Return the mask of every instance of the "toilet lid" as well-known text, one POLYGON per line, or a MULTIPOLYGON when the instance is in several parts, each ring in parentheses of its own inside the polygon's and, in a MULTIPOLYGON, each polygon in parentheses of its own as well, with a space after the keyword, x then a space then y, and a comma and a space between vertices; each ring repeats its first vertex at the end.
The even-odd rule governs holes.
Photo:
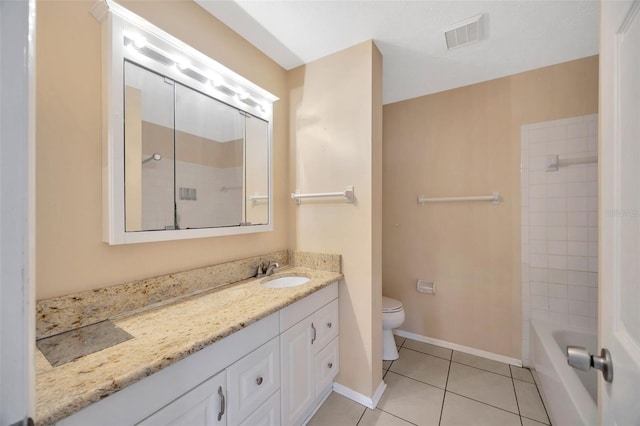
POLYGON ((387 297, 383 296, 382 299, 382 312, 395 312, 399 311, 403 309, 403 306, 401 302, 397 300, 387 297))

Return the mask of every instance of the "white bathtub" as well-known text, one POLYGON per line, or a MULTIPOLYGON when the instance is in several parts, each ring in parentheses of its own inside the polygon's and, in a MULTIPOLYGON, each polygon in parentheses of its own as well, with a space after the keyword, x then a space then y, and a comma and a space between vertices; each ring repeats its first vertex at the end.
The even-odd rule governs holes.
POLYGON ((596 353, 597 345, 597 334, 582 330, 567 330, 548 322, 532 320, 530 338, 530 354, 532 366, 535 370, 539 388, 552 423, 558 426, 587 425, 596 425, 598 421, 597 410, 597 371, 593 369, 587 372, 577 370, 567 365, 566 352, 566 345, 584 346, 592 353, 596 353))

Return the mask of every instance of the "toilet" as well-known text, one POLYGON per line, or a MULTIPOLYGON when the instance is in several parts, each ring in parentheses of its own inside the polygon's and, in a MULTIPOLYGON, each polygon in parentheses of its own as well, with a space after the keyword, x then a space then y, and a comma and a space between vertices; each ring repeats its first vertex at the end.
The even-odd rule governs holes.
POLYGON ((392 330, 402 325, 405 319, 405 314, 403 306, 400 301, 388 297, 382 296, 382 325, 383 331, 382 335, 383 339, 383 349, 382 360, 395 360, 399 358, 398 353, 393 335, 392 330))

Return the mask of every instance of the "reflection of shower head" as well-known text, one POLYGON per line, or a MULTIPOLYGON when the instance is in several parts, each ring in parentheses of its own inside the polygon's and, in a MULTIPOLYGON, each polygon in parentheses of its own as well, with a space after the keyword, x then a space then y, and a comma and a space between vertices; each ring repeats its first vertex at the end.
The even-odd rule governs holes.
POLYGON ((146 163, 152 160, 158 161, 162 159, 162 155, 160 153, 156 152, 155 152, 148 158, 142 161, 142 164, 146 163))

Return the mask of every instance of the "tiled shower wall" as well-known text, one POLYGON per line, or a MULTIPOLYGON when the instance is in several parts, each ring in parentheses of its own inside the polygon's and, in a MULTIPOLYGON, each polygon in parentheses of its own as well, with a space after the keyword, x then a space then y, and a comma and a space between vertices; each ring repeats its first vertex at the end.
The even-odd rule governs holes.
POLYGON ((529 324, 531 319, 547 320, 558 324, 595 330, 597 326, 598 206, 597 165, 594 161, 597 156, 597 114, 521 126, 521 196, 523 336, 523 361, 529 362, 529 324), (547 171, 548 157, 559 155, 560 165, 558 171, 547 171), (568 159, 582 164, 563 165, 563 161, 568 159))

